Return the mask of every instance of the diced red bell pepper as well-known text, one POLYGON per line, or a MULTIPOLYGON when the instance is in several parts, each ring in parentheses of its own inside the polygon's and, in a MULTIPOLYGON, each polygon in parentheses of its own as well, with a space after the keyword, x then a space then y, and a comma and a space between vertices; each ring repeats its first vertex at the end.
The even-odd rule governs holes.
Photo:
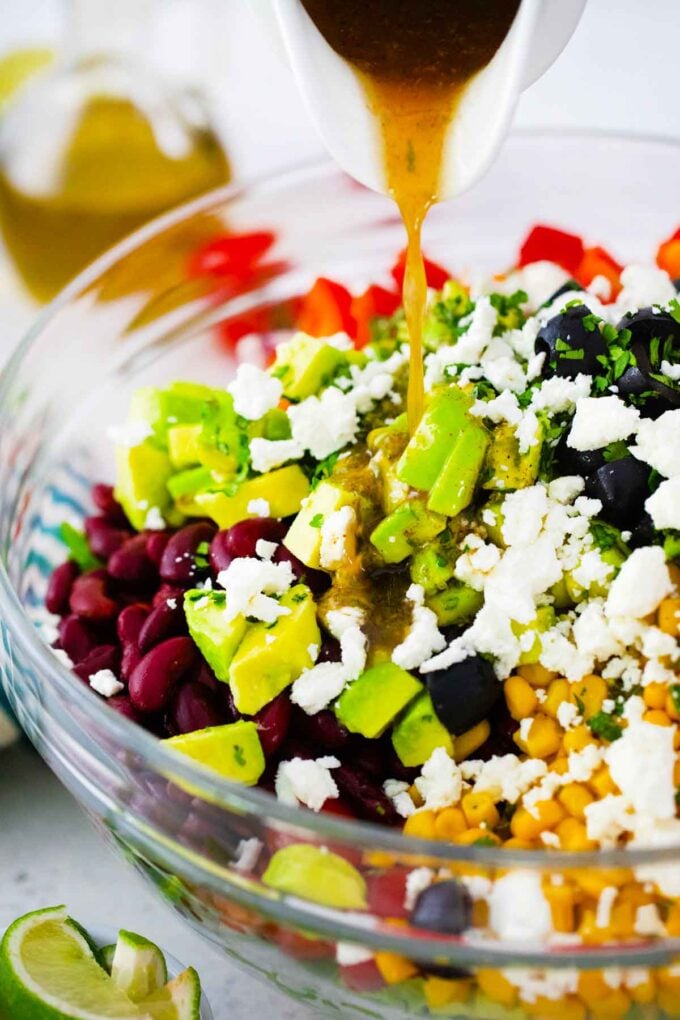
POLYGON ((588 287, 597 276, 603 276, 610 282, 611 286, 610 300, 615 299, 621 289, 620 277, 623 267, 602 247, 596 246, 585 250, 581 261, 574 273, 575 279, 584 287, 588 287))
POLYGON ((275 235, 272 231, 257 231, 249 233, 234 234, 217 237, 203 245, 191 256, 188 269, 190 277, 215 277, 221 280, 230 279, 241 281, 247 280, 264 255, 274 245, 275 235))
MULTIPOLYGON (((442 288, 446 282, 450 279, 451 275, 448 271, 438 264, 424 257, 426 278, 428 287, 438 290, 442 288)), ((399 254, 396 262, 390 271, 392 277, 395 281, 400 292, 403 288, 407 253, 405 249, 399 254)))
POLYGON ((528 264, 539 261, 549 261, 557 264, 573 275, 582 260, 584 252, 584 246, 581 238, 575 235, 550 226, 540 224, 533 227, 521 245, 518 266, 522 267, 528 264))
POLYGON ((347 288, 340 284, 327 278, 319 277, 309 291, 303 298, 297 325, 300 330, 314 337, 325 337, 340 332, 345 332, 353 336, 355 324, 351 312, 352 296, 347 288))
POLYGON ((367 992, 376 991, 384 987, 385 982, 373 959, 356 965, 340 967, 340 976, 347 987, 351 990, 357 992, 367 992))
POLYGON ((399 295, 378 285, 372 285, 362 294, 353 298, 351 305, 351 313, 356 322, 355 333, 355 345, 359 350, 371 341, 371 322, 377 317, 389 317, 396 311, 400 304, 400 299, 399 295))
POLYGON ((334 953, 334 948, 331 943, 318 939, 307 937, 296 931, 287 928, 279 927, 272 934, 272 938, 286 954, 301 960, 310 960, 331 957, 334 953))
POLYGON ((672 280, 676 280, 680 278, 680 228, 678 228, 673 235, 660 245, 656 258, 657 265, 668 273, 672 280))
POLYGON ((404 919, 408 917, 408 912, 404 904, 406 893, 406 880, 409 872, 406 868, 393 867, 389 871, 366 876, 368 911, 382 918, 397 918, 404 919))
POLYGON ((270 305, 263 306, 229 319, 219 325, 218 330, 220 338, 228 348, 232 349, 242 337, 253 334, 264 334, 283 329, 290 329, 296 321, 301 306, 299 298, 292 298, 286 301, 270 305))

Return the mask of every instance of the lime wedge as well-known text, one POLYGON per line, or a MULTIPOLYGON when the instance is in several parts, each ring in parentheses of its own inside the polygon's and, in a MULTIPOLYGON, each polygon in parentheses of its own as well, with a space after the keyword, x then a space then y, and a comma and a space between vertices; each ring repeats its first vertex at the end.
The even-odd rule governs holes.
POLYGON ((138 1018, 148 1019, 151 1015, 138 1007, 115 985, 99 964, 90 945, 77 926, 69 918, 63 906, 36 911, 16 920, 6 932, 0 945, 0 986, 5 997, 8 1016, 23 1020, 131 1020, 138 1018))
POLYGON ((130 1000, 136 1003, 162 988, 167 980, 167 970, 164 956, 160 949, 153 943, 143 937, 128 931, 120 931, 111 966, 111 978, 114 984, 127 995, 130 1000))
POLYGON ((116 948, 116 944, 112 944, 100 948, 96 954, 98 961, 105 971, 110 975, 113 962, 113 959, 116 948))
POLYGON ((192 968, 188 968, 162 988, 155 992, 140 1003, 140 1007, 154 1020, 200 1020, 201 989, 200 982, 197 972, 192 968))
POLYGON ((45 67, 54 60, 54 54, 51 50, 44 48, 25 48, 3 55, 0 59, 0 109, 26 79, 45 67))

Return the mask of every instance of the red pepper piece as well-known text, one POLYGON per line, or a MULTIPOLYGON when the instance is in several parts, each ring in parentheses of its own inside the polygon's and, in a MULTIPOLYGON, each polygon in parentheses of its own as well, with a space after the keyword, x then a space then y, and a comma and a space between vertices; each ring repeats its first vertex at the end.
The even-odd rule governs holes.
POLYGON ((573 275, 582 260, 584 252, 584 245, 580 237, 550 226, 539 224, 530 231, 521 246, 518 265, 521 267, 537 261, 552 261, 573 275))
POLYGON ((382 918, 399 918, 404 919, 408 917, 408 911, 404 904, 406 893, 406 881, 409 871, 404 868, 395 867, 385 872, 367 876, 367 899, 370 912, 382 918))
POLYGON ((668 239, 659 246, 656 257, 656 261, 658 266, 666 271, 673 280, 680 278, 680 227, 668 239))
MULTIPOLYGON (((440 265, 426 258, 424 260, 427 284, 431 288, 438 290, 442 288, 447 281, 451 278, 451 274, 440 265)), ((404 249, 399 255, 396 262, 390 271, 392 277, 397 285, 400 293, 403 288, 403 284, 406 264, 406 250, 404 249)))
POLYGON ((356 965, 340 967, 340 975, 345 985, 353 991, 360 992, 376 991, 385 986, 385 982, 373 959, 356 965))
POLYGON ((300 330, 314 337, 330 336, 339 332, 344 332, 354 336, 355 323, 351 313, 352 297, 348 289, 336 282, 320 276, 303 299, 297 325, 300 330))
POLYGON ((602 276, 609 280, 611 287, 610 301, 616 298, 621 289, 620 275, 623 268, 603 247, 596 246, 585 250, 583 257, 574 274, 576 280, 584 287, 588 287, 597 276, 602 276))
POLYGON ((188 269, 190 277, 200 277, 211 276, 222 280, 229 279, 242 282, 249 279, 255 267, 275 242, 275 234, 270 231, 257 231, 248 233, 228 235, 215 238, 200 247, 191 257, 188 269))
POLYGON ((351 313, 356 322, 355 333, 355 345, 359 350, 371 341, 371 321, 377 317, 389 317, 396 311, 400 304, 400 299, 399 295, 378 285, 372 285, 362 294, 353 298, 351 305, 351 313))

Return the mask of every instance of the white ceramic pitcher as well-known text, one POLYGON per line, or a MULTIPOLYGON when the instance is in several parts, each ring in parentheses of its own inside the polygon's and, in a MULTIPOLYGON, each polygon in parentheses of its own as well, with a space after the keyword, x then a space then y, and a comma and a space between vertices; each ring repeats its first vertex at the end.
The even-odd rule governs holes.
MULTIPOLYGON (((490 63, 477 74, 465 93, 447 137, 441 180, 440 198, 449 198, 469 188, 488 168, 509 129, 516 104, 522 91, 543 74, 564 48, 576 27, 587 0, 523 0, 510 32, 490 63)), ((354 71, 326 42, 298 0, 252 0, 252 5, 260 17, 265 17, 283 40, 286 53, 314 123, 329 152, 344 169, 362 183, 379 192, 387 191, 377 125, 354 71)))

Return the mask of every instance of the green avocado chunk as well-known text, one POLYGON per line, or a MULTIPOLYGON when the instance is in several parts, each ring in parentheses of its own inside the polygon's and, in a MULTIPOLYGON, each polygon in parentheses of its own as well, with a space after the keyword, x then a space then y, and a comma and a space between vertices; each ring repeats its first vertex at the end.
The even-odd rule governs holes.
POLYGON ((435 483, 460 433, 472 421, 467 413, 472 403, 472 398, 458 387, 450 387, 437 394, 431 401, 400 459, 397 466, 397 475, 400 480, 418 489, 429 491, 435 483))
POLYGON ((352 506, 356 501, 354 495, 330 481, 322 481, 305 499, 298 513, 290 527, 283 541, 284 546, 307 566, 314 568, 320 567, 321 528, 326 518, 336 511, 347 505, 352 506))
POLYGON ((229 621, 225 619, 226 592, 193 589, 186 592, 184 598, 184 610, 190 634, 218 679, 227 682, 231 662, 246 632, 247 624, 244 616, 238 616, 229 621))
POLYGON ((431 489, 427 505, 429 509, 452 517, 456 516, 470 504, 473 498, 476 485, 480 475, 490 438, 488 431, 480 424, 470 423, 458 435, 444 465, 431 489))
POLYGON ((246 785, 255 785, 265 769, 265 760, 256 725, 253 721, 241 720, 235 723, 211 727, 166 739, 165 744, 225 777, 246 785))
POLYGON ((280 604, 291 612, 278 618, 274 624, 254 623, 249 626, 231 662, 229 669, 229 681, 237 710, 246 715, 254 715, 297 679, 300 674, 314 664, 316 651, 320 643, 320 634, 317 622, 315 605, 309 588, 301 584, 293 587, 281 597, 280 604))
POLYGON ((323 339, 315 338, 299 332, 290 340, 278 346, 272 374, 282 382, 284 395, 291 400, 301 400, 317 393, 320 388, 331 380, 337 370, 346 360, 346 354, 323 339))
POLYGON ((519 453, 519 444, 514 427, 504 422, 494 427, 482 472, 482 488, 489 490, 509 491, 531 486, 535 483, 539 473, 542 447, 542 429, 539 425, 539 440, 524 453, 519 453))
POLYGON ((251 501, 263 499, 269 504, 269 516, 279 518, 291 516, 298 512, 304 498, 308 495, 310 486, 307 477, 298 465, 293 464, 244 481, 231 494, 227 492, 196 493, 195 501, 203 514, 213 519, 221 529, 225 529, 247 518, 258 516, 258 512, 247 509, 251 501))
POLYGON ((283 893, 296 896, 331 908, 353 910, 364 910, 367 905, 365 880, 356 868, 343 857, 324 848, 309 844, 297 843, 285 847, 274 853, 262 878, 264 884, 283 893))
POLYGON ((188 468, 200 463, 202 424, 181 424, 169 427, 167 434, 168 450, 173 466, 178 469, 188 468))
POLYGON ((484 598, 482 593, 459 581, 453 581, 442 591, 431 596, 426 600, 427 606, 435 612, 439 626, 461 625, 471 620, 482 606, 484 598))
POLYGON ((422 684, 409 673, 392 662, 384 662, 369 668, 343 692, 335 705, 335 713, 340 722, 351 732, 360 734, 370 739, 380 736, 396 717, 422 689, 422 684))
POLYGON ((415 767, 424 764, 436 748, 443 747, 449 755, 453 757, 454 741, 452 736, 439 720, 435 712, 430 695, 425 690, 411 703, 395 726, 392 733, 392 744, 402 764, 407 767, 415 767))
POLYGON ((155 438, 165 447, 169 428, 175 425, 200 423, 207 403, 216 400, 230 399, 228 393, 196 383, 177 381, 165 388, 143 387, 134 392, 130 407, 130 421, 145 422, 153 430, 155 438))
POLYGON ((541 606, 537 608, 535 618, 527 624, 521 624, 514 621, 510 624, 512 631, 518 637, 528 634, 534 634, 533 643, 522 651, 519 660, 519 665, 538 664, 542 650, 540 635, 553 627, 556 622, 556 614, 553 606, 541 606))
POLYGON ((132 526, 139 531, 143 530, 149 510, 157 508, 163 515, 170 505, 170 497, 167 487, 167 483, 172 473, 172 467, 168 455, 149 440, 145 440, 141 443, 131 447, 120 445, 116 447, 116 468, 115 497, 121 505, 132 526))
POLYGON ((410 566, 411 579, 414 583, 422 585, 427 595, 443 590, 453 578, 457 551, 453 536, 449 530, 445 529, 441 534, 422 548, 415 551, 412 556, 410 566))
POLYGON ((387 563, 398 563, 407 558, 416 548, 425 544, 444 530, 446 526, 446 518, 428 510, 419 499, 405 501, 378 524, 370 536, 371 542, 387 563))

